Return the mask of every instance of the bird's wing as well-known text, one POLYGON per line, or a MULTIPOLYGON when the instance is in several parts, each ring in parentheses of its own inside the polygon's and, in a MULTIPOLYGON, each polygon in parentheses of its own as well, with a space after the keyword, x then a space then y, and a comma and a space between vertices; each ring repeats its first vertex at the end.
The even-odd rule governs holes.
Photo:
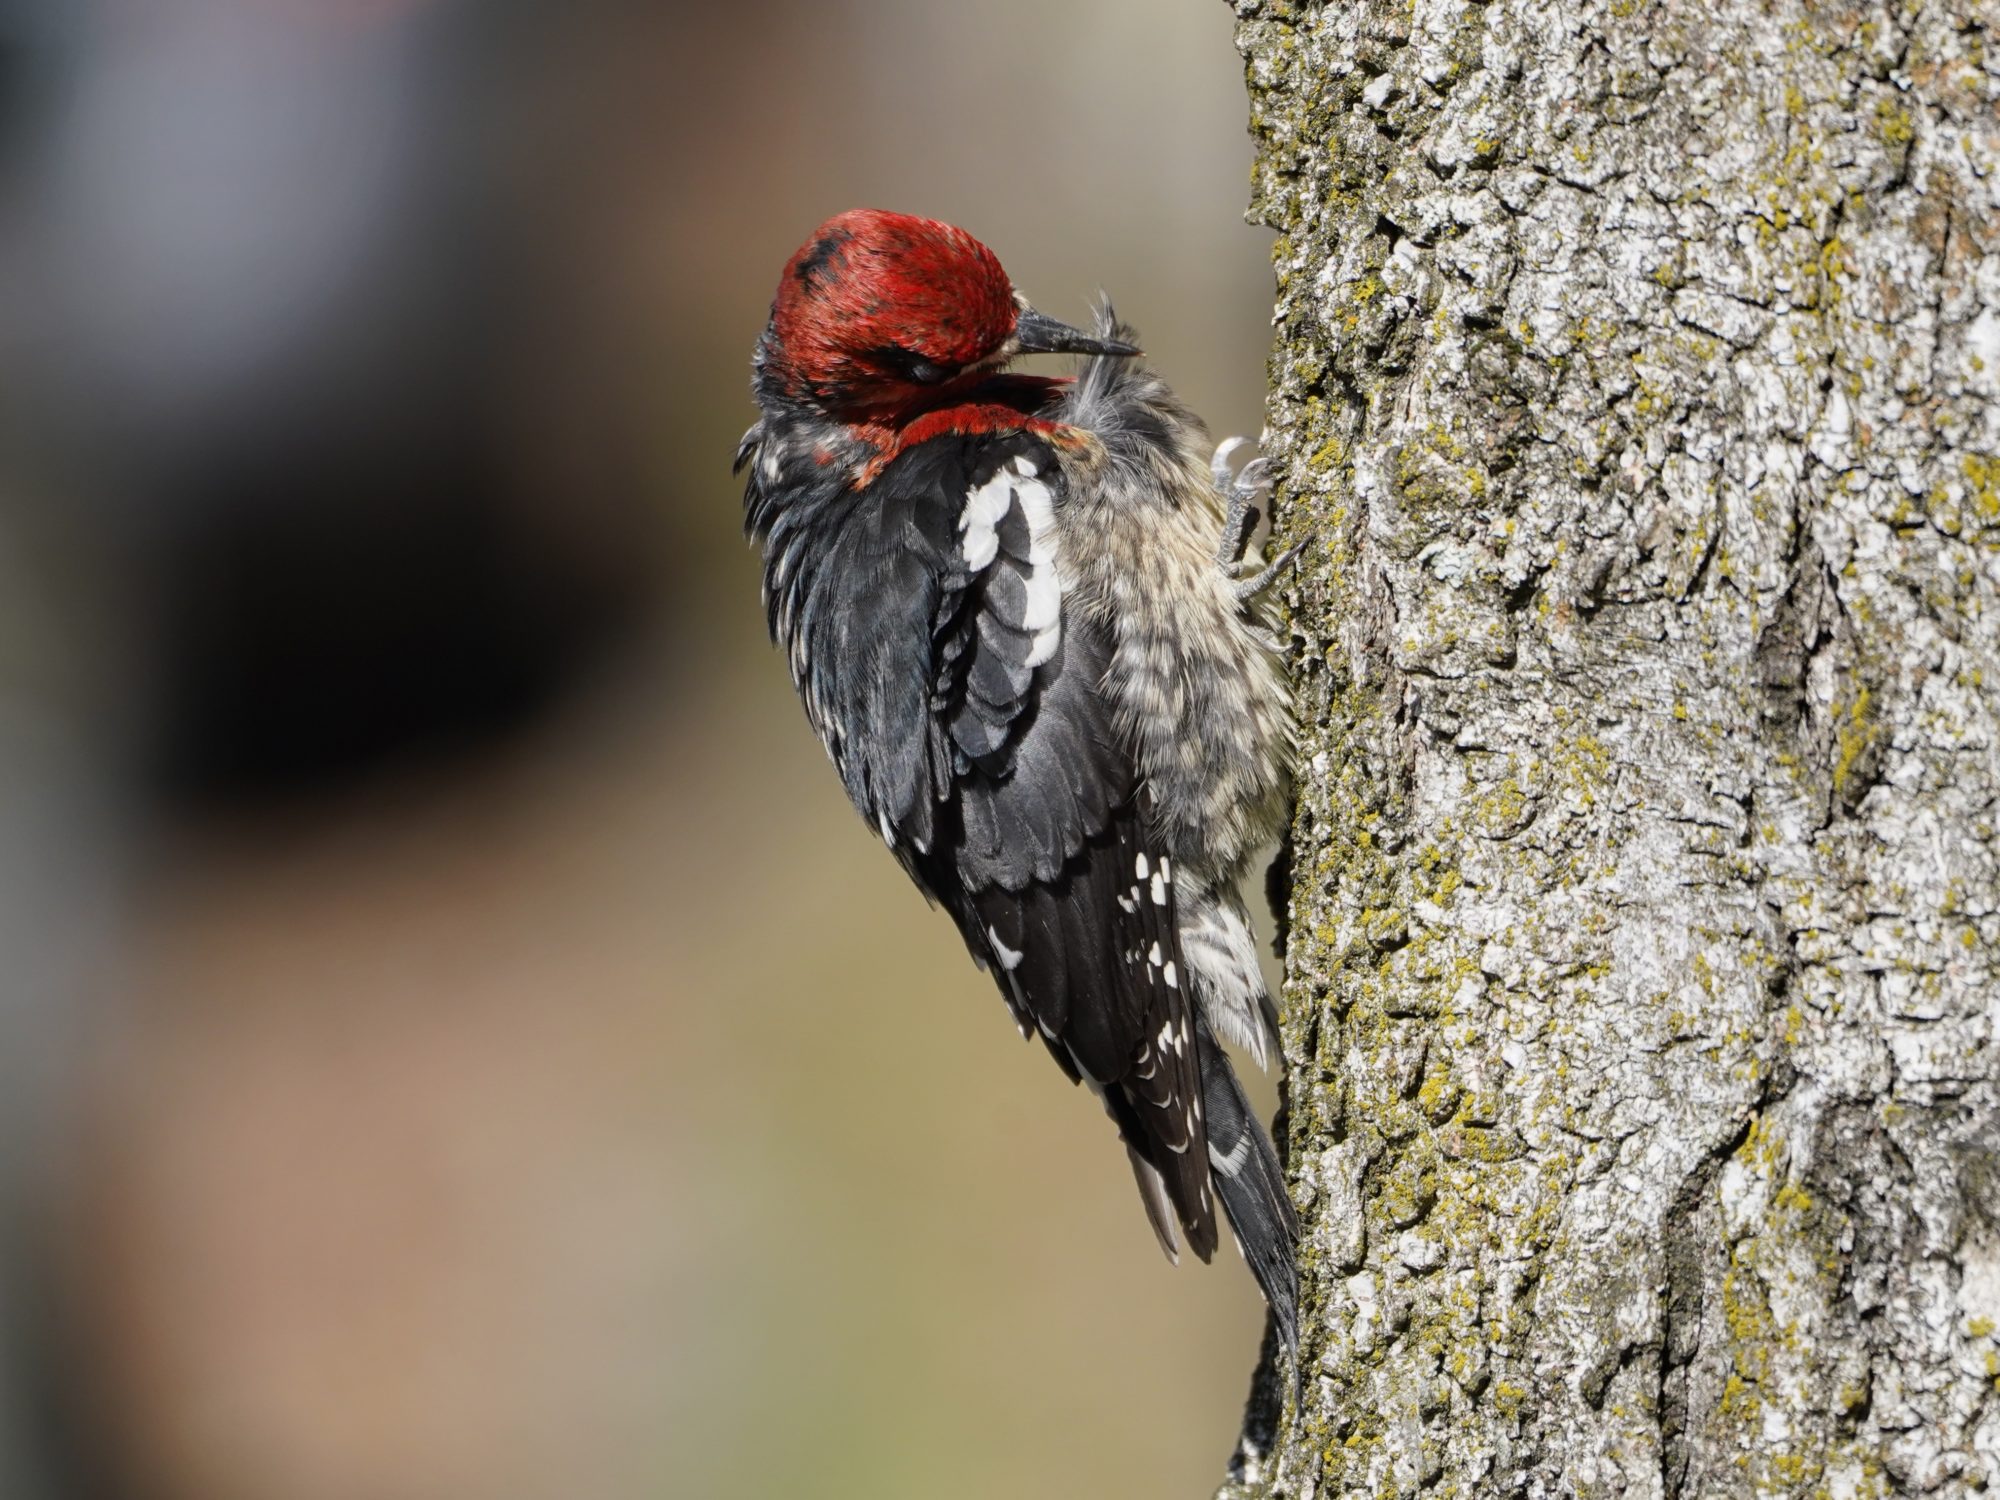
POLYGON ((1055 520, 1064 484, 1054 456, 1037 437, 1018 434, 936 438, 905 453, 856 496, 811 567, 797 602, 773 604, 801 633, 793 663, 810 711, 856 803, 925 890, 951 911, 974 955, 992 971, 1023 1032, 1039 1034, 1065 1071, 1092 1084, 1125 1137, 1152 1221, 1171 1254, 1176 1223, 1204 1259, 1216 1243, 1197 1050, 1178 940, 1170 862, 1101 688, 1111 653, 1101 624, 1064 606, 1055 520))

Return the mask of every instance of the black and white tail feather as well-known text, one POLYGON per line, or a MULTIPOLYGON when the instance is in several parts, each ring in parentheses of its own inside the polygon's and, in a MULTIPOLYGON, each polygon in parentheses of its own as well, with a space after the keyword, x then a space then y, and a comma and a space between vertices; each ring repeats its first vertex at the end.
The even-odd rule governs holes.
POLYGON ((1208 1154, 1213 1178, 1238 1245, 1264 1293, 1285 1348, 1296 1356, 1297 1340, 1296 1215, 1285 1185, 1284 1172, 1272 1143, 1245 1096, 1229 1060, 1204 1021, 1198 1021, 1197 1031, 1208 1132, 1208 1154))

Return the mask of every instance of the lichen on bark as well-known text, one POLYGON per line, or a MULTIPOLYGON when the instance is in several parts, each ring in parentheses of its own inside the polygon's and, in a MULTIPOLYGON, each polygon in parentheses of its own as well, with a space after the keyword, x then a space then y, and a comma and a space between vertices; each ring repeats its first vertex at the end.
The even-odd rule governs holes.
POLYGON ((1227 1496, 1869 1496, 2000 1491, 2000 435, 2000 18, 1991 5, 1385 0, 1335 6, 1244 0, 1236 7, 1256 148, 1251 216, 1278 234, 1270 432, 1283 536, 1311 538, 1288 599, 1302 739, 1287 961, 1288 1154, 1305 1226, 1303 1400, 1263 1372, 1227 1496))

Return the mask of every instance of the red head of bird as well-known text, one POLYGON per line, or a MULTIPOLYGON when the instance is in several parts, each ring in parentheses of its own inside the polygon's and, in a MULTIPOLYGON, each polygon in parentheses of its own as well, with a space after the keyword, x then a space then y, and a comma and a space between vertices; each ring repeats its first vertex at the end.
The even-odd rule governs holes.
POLYGON ((1017 291, 993 252, 964 230, 938 221, 883 210, 854 209, 822 223, 786 263, 757 365, 759 392, 807 406, 846 422, 877 423, 931 409, 1021 353, 1054 352, 1132 354, 1132 346, 1090 336, 1035 311, 1017 291))

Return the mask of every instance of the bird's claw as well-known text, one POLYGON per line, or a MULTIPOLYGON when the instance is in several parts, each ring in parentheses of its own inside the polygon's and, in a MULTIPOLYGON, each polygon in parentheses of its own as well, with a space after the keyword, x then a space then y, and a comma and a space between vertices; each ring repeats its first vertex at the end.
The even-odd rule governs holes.
POLYGON ((1229 492, 1235 483, 1232 464, 1235 453, 1249 445, 1249 440, 1240 436, 1232 436, 1222 441, 1216 448, 1211 461, 1211 471, 1217 491, 1229 492))
POLYGON ((1239 581, 1234 585, 1237 601, 1245 603, 1253 600, 1273 584, 1282 573, 1293 565, 1305 547, 1308 539, 1302 538, 1292 544, 1275 559, 1250 578, 1239 581))
MULTIPOLYGON (((1262 513, 1255 501, 1270 488, 1270 459, 1259 456, 1232 473, 1231 459, 1248 441, 1234 436, 1217 446, 1211 465, 1217 488, 1227 496, 1227 506, 1217 552, 1218 562, 1233 578, 1243 561, 1262 513)), ((1295 562, 1306 544, 1303 538, 1250 577, 1232 582, 1237 601, 1246 605, 1262 593, 1295 562)))
POLYGON ((1227 506, 1217 550, 1218 562, 1227 569, 1234 569, 1242 560, 1261 514, 1254 501, 1268 488, 1269 460, 1262 457, 1256 458, 1232 474, 1229 464, 1235 452, 1247 445, 1247 439, 1232 436, 1217 447, 1211 465, 1217 488, 1227 495, 1227 506))

